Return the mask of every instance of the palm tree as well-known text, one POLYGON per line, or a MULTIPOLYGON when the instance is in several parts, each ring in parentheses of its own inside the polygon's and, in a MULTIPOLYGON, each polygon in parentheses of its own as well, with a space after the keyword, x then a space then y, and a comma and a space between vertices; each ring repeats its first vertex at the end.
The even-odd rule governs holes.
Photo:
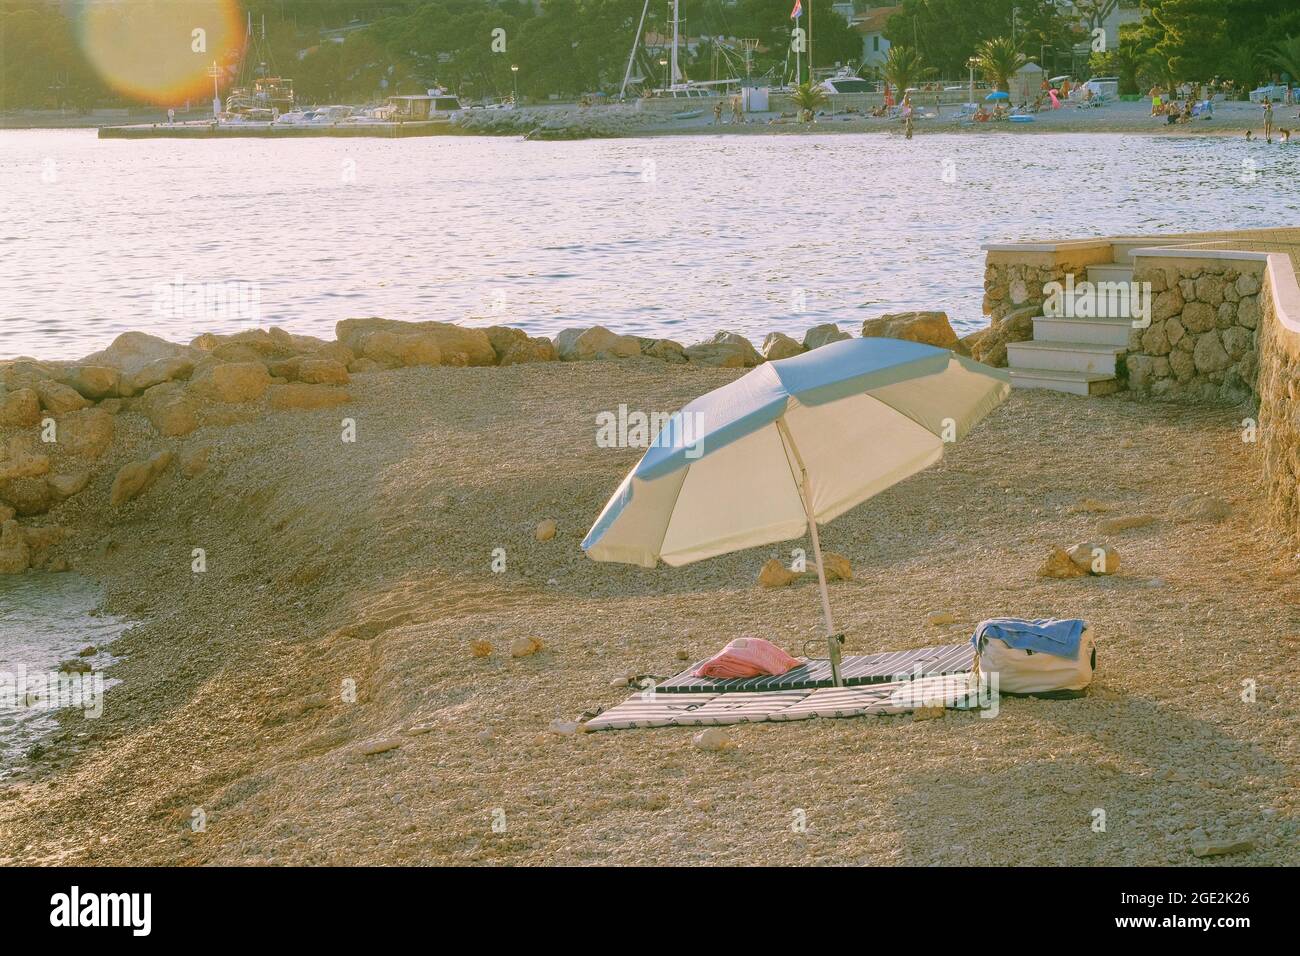
POLYGON ((1010 80, 1027 61, 1026 57, 1020 52, 1009 38, 1001 37, 985 41, 979 48, 976 55, 979 70, 996 90, 1009 92, 1010 80))
POLYGON ((1275 65, 1288 74, 1292 85, 1300 81, 1300 36, 1292 36, 1277 44, 1271 51, 1271 57, 1275 65))
POLYGON ((882 72, 885 81, 901 94, 927 76, 934 73, 934 69, 926 68, 918 51, 909 46, 894 45, 889 48, 882 72))
POLYGON ((806 82, 797 86, 793 94, 794 103, 799 109, 802 121, 809 121, 816 110, 826 104, 828 100, 828 93, 819 85, 814 85, 810 82, 806 82))

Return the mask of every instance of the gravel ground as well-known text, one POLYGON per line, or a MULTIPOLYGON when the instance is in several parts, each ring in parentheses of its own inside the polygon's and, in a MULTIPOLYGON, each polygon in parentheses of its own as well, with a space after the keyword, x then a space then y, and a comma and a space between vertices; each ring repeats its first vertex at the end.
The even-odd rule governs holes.
POLYGON ((856 579, 831 586, 852 654, 962 640, 984 616, 1084 616, 1098 635, 1099 675, 1089 697, 1075 701, 1004 700, 996 718, 956 712, 920 723, 907 716, 740 726, 729 731, 738 748, 717 754, 692 748, 690 728, 557 736, 547 726, 627 697, 609 681, 624 673, 667 675, 741 634, 761 634, 795 650, 818 630, 816 587, 759 590, 757 569, 802 541, 659 571, 588 562, 577 544, 639 451, 595 447, 595 414, 619 405, 669 411, 737 373, 632 362, 417 369, 356 376, 345 410, 271 414, 165 443, 132 413, 119 414, 117 441, 91 487, 60 509, 74 568, 104 581, 112 609, 143 621, 114 644, 116 686, 99 721, 67 718, 46 753, 0 786, 0 863, 904 864, 1297 864, 1296 658, 1300 643, 1300 588, 1289 542, 1269 526, 1260 507, 1259 447, 1240 440, 1243 411, 1018 392, 936 465, 828 525, 823 545, 852 559, 856 579), (188 482, 173 469, 139 499, 110 513, 106 498, 115 468, 151 450, 211 446, 210 469, 188 482), (1117 576, 1056 581, 1034 575, 1049 547, 1105 539, 1123 558, 1117 576), (1169 503, 1189 492, 1213 493, 1233 505, 1221 523, 1181 522, 1169 503), (1197 829, 1212 838, 1252 840, 1252 851, 1202 862, 1190 853, 1197 829), (1098 539, 1097 517, 1152 513, 1155 523, 1098 539), (514 660, 506 648, 519 636, 539 636, 546 649, 514 660), (537 542, 533 528, 544 517, 559 522, 554 540, 537 542), (925 623, 929 610, 950 610, 960 623, 942 628, 925 623), (340 441, 340 412, 357 420, 357 442, 340 441), (490 658, 472 658, 467 645, 478 637, 494 645, 490 658), (190 571, 194 547, 206 549, 208 572, 190 571), (1114 506, 1106 516, 1080 508, 1085 498, 1114 506), (494 548, 505 548, 506 571, 490 572, 494 548), (1242 701, 1243 681, 1255 681, 1255 702, 1242 701))

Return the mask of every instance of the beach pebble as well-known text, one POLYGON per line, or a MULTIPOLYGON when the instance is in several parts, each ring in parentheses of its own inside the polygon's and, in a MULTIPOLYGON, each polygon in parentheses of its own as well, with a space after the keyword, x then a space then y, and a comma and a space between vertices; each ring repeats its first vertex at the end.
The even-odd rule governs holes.
POLYGON ((529 656, 542 649, 543 645, 539 639, 532 637, 522 637, 514 639, 510 646, 510 653, 513 658, 521 658, 529 656))
POLYGON ((363 743, 360 747, 360 751, 363 755, 368 756, 375 755, 397 749, 401 746, 401 741, 395 738, 381 738, 363 743))
POLYGON ((692 739, 692 745, 698 749, 713 752, 721 752, 736 748, 736 744, 732 741, 724 729, 717 727, 710 727, 695 735, 692 739))
POLYGON ((58 667, 58 672, 69 673, 88 673, 92 671, 91 665, 84 660, 72 659, 60 663, 58 667))
POLYGON ((955 623, 955 617, 950 611, 930 611, 927 616, 927 622, 932 625, 938 626, 951 624, 955 623))
POLYGON ((484 658, 489 656, 493 653, 493 648, 490 642, 485 639, 479 638, 471 641, 469 646, 472 658, 484 658))
POLYGON ((435 729, 435 725, 431 724, 420 724, 409 727, 405 732, 407 736, 420 736, 430 732, 435 729))
POLYGON ((676 660, 685 662, 690 660, 691 656, 688 651, 682 649, 676 650, 675 656, 676 660))
POLYGON ((94 656, 97 652, 97 648, 93 645, 87 645, 79 650, 77 656, 80 657, 87 657, 94 656))
POLYGON ((1073 513, 1102 513, 1114 510, 1115 505, 1092 498, 1084 498, 1069 510, 1073 513))
POLYGON ((535 532, 536 539, 542 542, 550 540, 554 538, 557 532, 557 524, 555 520, 551 519, 546 519, 537 524, 535 532))
POLYGON ((1228 855, 1251 852, 1254 848, 1254 843, 1250 840, 1235 840, 1221 839, 1217 840, 1208 838, 1202 830, 1198 829, 1189 837, 1190 847, 1193 855, 1199 858, 1228 855))
POLYGON ((493 731, 490 729, 484 729, 477 734, 476 737, 477 741, 481 744, 489 744, 494 742, 495 737, 493 731))
POLYGON ((913 712, 913 720, 918 721, 943 718, 945 715, 945 708, 943 704, 923 705, 916 707, 913 712))
POLYGON ((575 721, 565 721, 557 719, 550 724, 549 729, 552 733, 564 736, 574 735, 579 731, 579 723, 575 721))

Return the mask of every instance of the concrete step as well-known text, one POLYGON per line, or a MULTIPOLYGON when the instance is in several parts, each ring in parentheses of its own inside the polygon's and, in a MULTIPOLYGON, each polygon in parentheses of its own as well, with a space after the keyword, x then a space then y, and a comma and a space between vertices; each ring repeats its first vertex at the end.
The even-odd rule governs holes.
POLYGON ((1042 369, 1017 368, 1009 369, 1013 388, 1038 388, 1085 396, 1111 394, 1118 390, 1119 382, 1112 376, 1096 373, 1087 373, 1042 369))
POLYGON ((1028 341, 1016 343, 1009 343, 1007 347, 1008 365, 1012 368, 1090 373, 1095 373, 1114 376, 1117 356, 1126 350, 1123 346, 1072 341, 1067 342, 1049 341, 1028 341))
POLYGON ((1087 280, 1094 283, 1101 282, 1131 282, 1133 274, 1133 266, 1125 264, 1113 263, 1112 264, 1094 265, 1087 267, 1087 280))
POLYGON ((1132 323, 1127 319, 1100 318, 1096 319, 1078 319, 1050 316, 1040 316, 1033 319, 1034 341, 1066 343, 1073 342, 1126 347, 1132 323))

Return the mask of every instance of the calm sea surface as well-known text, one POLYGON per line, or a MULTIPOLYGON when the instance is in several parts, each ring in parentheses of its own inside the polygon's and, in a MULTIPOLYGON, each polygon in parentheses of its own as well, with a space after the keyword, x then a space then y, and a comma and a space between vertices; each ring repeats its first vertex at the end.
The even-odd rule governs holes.
POLYGON ((834 320, 848 328, 885 311, 945 309, 960 330, 981 327, 982 243, 1064 236, 1267 226, 1300 222, 1300 145, 1284 147, 1226 139, 1164 139, 1116 135, 927 135, 908 142, 894 135, 709 137, 545 143, 506 139, 156 141, 98 141, 93 131, 0 131, 0 356, 76 357, 100 348, 122 331, 138 328, 183 341, 198 333, 272 324, 329 338, 338 319, 366 315, 522 326, 538 334, 598 322, 618 331, 696 341, 723 327, 753 336, 834 320), (190 285, 247 282, 244 312, 169 305, 158 286, 179 281, 190 285))
MULTIPOLYGON (((54 708, 60 704, 93 711, 94 691, 82 690, 91 696, 51 697, 49 674, 89 644, 100 648, 119 637, 129 623, 98 611, 103 594, 93 582, 74 574, 34 573, 0 577, 0 778, 4 778, 32 745, 54 725, 54 708)), ((85 659, 97 672, 115 661, 105 650, 85 659)), ((101 678, 103 690, 117 682, 101 678)))

